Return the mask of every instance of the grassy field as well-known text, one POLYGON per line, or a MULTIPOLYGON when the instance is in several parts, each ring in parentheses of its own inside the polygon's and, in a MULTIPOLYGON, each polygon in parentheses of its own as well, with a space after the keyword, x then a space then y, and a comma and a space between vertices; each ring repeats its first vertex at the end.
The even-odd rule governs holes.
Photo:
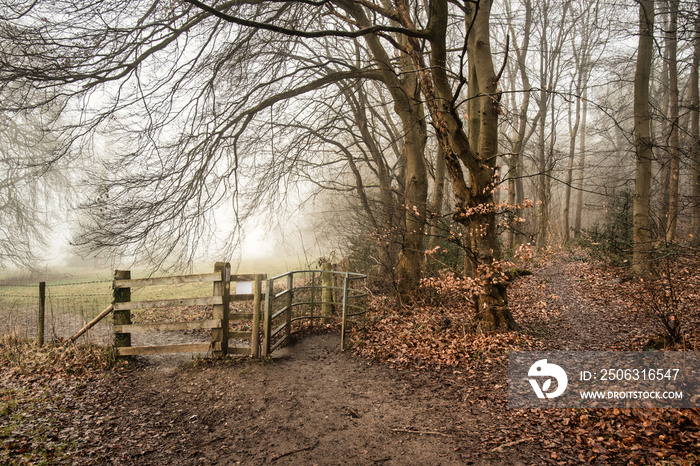
MULTIPOLYGON (((46 340, 67 339, 111 303, 113 271, 105 269, 56 267, 31 274, 21 271, 10 271, 0 275, 0 335, 12 334, 24 337, 34 337, 37 332, 37 320, 39 304, 39 282, 46 281, 46 340)), ((132 301, 212 296, 214 286, 210 283, 144 287, 132 289, 132 301)), ((294 257, 278 257, 271 259, 258 259, 232 264, 232 274, 264 273, 272 276, 291 270, 307 267, 294 257)), ((167 321, 188 320, 188 312, 193 313, 192 318, 199 318, 205 310, 199 309, 168 311, 156 310, 132 311, 133 323, 161 320, 167 321)), ((132 270, 131 278, 143 278, 151 276, 176 275, 181 273, 153 274, 144 269, 132 270)), ((111 339, 110 330, 103 329, 92 333, 96 342, 111 339)), ((207 273, 214 271, 214 263, 194 266, 192 273, 207 273)), ((104 319, 108 324, 112 319, 104 319)))

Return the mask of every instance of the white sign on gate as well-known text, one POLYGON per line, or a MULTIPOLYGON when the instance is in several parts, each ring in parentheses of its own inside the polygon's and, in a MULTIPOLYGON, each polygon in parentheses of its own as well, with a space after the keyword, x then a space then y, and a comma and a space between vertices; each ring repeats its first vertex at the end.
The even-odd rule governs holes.
POLYGON ((235 291, 237 295, 244 294, 251 294, 253 293, 252 288, 252 282, 250 281, 245 281, 243 282, 236 282, 236 284, 235 291))

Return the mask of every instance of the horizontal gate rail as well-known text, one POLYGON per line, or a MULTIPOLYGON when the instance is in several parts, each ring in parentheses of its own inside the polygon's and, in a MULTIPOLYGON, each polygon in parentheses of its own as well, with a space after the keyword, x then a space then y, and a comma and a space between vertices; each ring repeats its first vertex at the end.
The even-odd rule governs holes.
POLYGON ((222 324, 220 319, 211 319, 210 320, 167 323, 137 324, 123 325, 114 325, 114 332, 125 333, 139 333, 159 331, 180 331, 189 330, 208 329, 221 328, 222 324))
POLYGON ((181 306, 196 306, 219 305, 223 305, 223 298, 220 296, 214 296, 210 297, 178 298, 148 301, 137 301, 118 303, 114 303, 114 310, 133 310, 159 308, 163 308, 181 306))
POLYGON ((117 348, 119 357, 120 356, 151 355, 156 354, 175 353, 192 352, 206 352, 213 351, 221 347, 207 342, 204 343, 173 344, 165 345, 145 346, 125 347, 121 347, 117 348))
POLYGON ((215 272, 214 273, 198 274, 179 276, 161 277, 134 279, 127 279, 123 280, 115 279, 113 282, 113 288, 131 288, 147 286, 156 286, 173 285, 191 283, 203 283, 221 281, 221 273, 215 272))
POLYGON ((228 351, 229 303, 230 281, 230 263, 217 262, 214 273, 162 277, 131 279, 131 271, 116 271, 113 282, 114 296, 113 308, 114 316, 115 346, 118 355, 123 356, 189 352, 210 352, 216 356, 225 355, 228 351), (213 318, 197 321, 148 323, 136 324, 131 323, 131 310, 178 307, 182 306, 213 306, 213 318), (203 283, 213 283, 213 296, 186 298, 177 298, 135 301, 131 300, 131 288, 203 283), (131 334, 148 332, 197 330, 206 329, 211 330, 211 341, 207 342, 144 346, 131 346, 131 334))
POLYGON ((231 275, 230 263, 217 262, 214 273, 149 278, 130 279, 131 271, 117 271, 113 280, 114 298, 114 320, 115 344, 118 354, 122 356, 185 352, 206 352, 216 356, 222 356, 228 354, 242 354, 260 357, 260 321, 262 314, 262 282, 267 276, 259 274, 231 275), (150 323, 136 324, 131 323, 131 310, 177 307, 181 306, 212 306, 212 318, 198 321, 150 323), (131 288, 204 283, 213 282, 213 296, 135 301, 131 301, 131 288), (131 346, 131 333, 197 330, 211 330, 211 342, 147 346, 131 346), (252 312, 240 311, 230 313, 230 302, 240 303, 252 300, 252 312), (235 346, 235 341, 250 341, 250 346, 235 346), (231 294, 230 282, 236 282, 236 294, 231 294), (233 330, 229 329, 231 323, 235 323, 233 330), (234 345, 229 347, 230 339, 234 345))

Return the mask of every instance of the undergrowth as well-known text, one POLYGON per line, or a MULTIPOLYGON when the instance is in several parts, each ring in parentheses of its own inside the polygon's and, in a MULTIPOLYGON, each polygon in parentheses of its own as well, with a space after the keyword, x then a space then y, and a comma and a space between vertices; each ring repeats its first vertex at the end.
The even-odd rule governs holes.
POLYGON ((473 333, 473 312, 470 301, 464 301, 462 306, 438 306, 431 304, 406 308, 398 312, 387 313, 381 303, 375 303, 368 314, 368 319, 363 332, 356 333, 352 341, 354 351, 362 356, 375 361, 384 361, 397 368, 427 369, 453 368, 470 366, 476 362, 489 360, 505 362, 508 351, 519 350, 543 350, 543 344, 530 335, 518 332, 494 333, 473 333))
POLYGON ((115 351, 112 347, 106 347, 89 344, 78 345, 74 344, 50 343, 38 348, 34 340, 19 337, 15 334, 6 334, 0 340, 0 366, 5 371, 11 371, 13 375, 34 374, 49 374, 53 376, 86 376, 111 370, 118 364, 115 351))
POLYGON ((91 345, 80 345, 51 343, 38 348, 34 340, 19 337, 15 334, 8 334, 0 338, 0 441, 3 447, 0 451, 0 464, 16 465, 23 464, 71 464, 71 452, 81 448, 83 434, 77 429, 65 427, 74 423, 75 413, 83 410, 84 398, 90 382, 125 364, 117 360, 113 349, 91 345))

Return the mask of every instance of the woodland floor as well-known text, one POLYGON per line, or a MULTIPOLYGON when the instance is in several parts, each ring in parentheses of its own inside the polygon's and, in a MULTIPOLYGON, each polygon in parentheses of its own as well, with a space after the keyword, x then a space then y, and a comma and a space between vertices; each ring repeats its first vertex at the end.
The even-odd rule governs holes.
MULTIPOLYGON (((339 335, 331 333, 299 335, 293 344, 275 353, 273 361, 227 360, 180 362, 176 359, 149 361, 105 373, 90 371, 80 377, 61 367, 52 375, 0 368, 0 463, 145 464, 161 465, 220 464, 356 464, 360 465, 517 464, 572 464, 590 462, 601 464, 692 464, 700 462, 700 423, 697 410, 513 410, 507 408, 507 349, 616 350, 640 349, 657 329, 629 298, 636 290, 615 269, 598 269, 591 264, 556 255, 533 268, 534 275, 516 280, 511 289, 510 303, 523 331, 475 337, 466 335, 456 316, 442 309, 451 320, 447 328, 438 324, 435 309, 406 311, 402 316, 374 315, 366 334, 359 334, 351 351, 339 352, 339 335)), ((697 330, 698 322, 691 316, 688 324, 697 330)))

